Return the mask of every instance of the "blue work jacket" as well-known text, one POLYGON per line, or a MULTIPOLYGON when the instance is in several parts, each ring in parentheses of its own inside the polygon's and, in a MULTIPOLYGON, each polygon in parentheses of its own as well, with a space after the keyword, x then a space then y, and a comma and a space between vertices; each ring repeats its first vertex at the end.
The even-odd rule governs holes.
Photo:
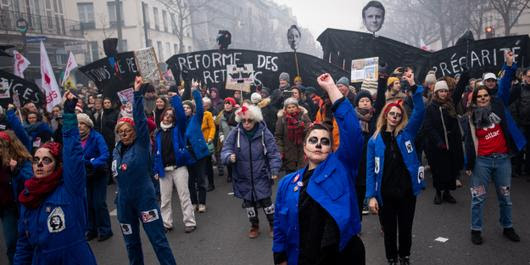
POLYGON ((105 167, 109 158, 109 152, 105 141, 103 137, 100 133, 95 130, 91 129, 87 140, 83 148, 84 156, 84 163, 90 163, 94 168, 98 168, 105 167))
MULTIPOLYGON (((362 131, 352 106, 348 100, 341 99, 334 104, 334 116, 339 127, 340 141, 339 148, 316 167, 308 183, 307 193, 326 210, 335 221, 340 231, 340 241, 339 245, 340 251, 344 248, 352 237, 360 232, 361 226, 355 189, 354 185, 363 145, 362 131)), ((278 186, 275 206, 273 252, 277 253, 286 252, 288 257, 288 264, 298 264, 299 248, 299 239, 298 202, 300 193, 296 183, 302 180, 305 169, 301 169, 282 178, 278 186)))
MULTIPOLYGON (((412 190, 415 197, 419 194, 424 186, 424 170, 419 161, 414 144, 414 141, 422 123, 424 116, 425 108, 422 96, 423 87, 419 84, 413 96, 413 109, 412 114, 406 126, 395 138, 404 162, 409 173, 412 184, 412 190)), ((367 155, 366 178, 366 198, 371 198, 375 197, 381 206, 383 203, 381 193, 381 186, 384 169, 384 160, 386 147, 380 133, 368 140, 367 155)))
MULTIPOLYGON (((204 113, 204 109, 200 92, 197 89, 192 92, 195 104, 195 114, 188 118, 186 127, 185 136, 191 147, 196 160, 199 160, 206 157, 210 155, 208 148, 201 129, 203 118, 204 113)), ((182 108, 182 106, 179 107, 182 108)))

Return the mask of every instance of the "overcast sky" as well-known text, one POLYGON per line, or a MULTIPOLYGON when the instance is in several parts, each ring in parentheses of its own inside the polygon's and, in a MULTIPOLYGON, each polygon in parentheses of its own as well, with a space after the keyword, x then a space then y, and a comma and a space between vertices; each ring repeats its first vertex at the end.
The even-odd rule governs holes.
POLYGON ((324 1, 308 0, 274 0, 276 3, 292 7, 293 16, 296 16, 299 26, 307 28, 311 31, 315 39, 327 28, 335 28, 348 30, 363 31, 361 14, 362 8, 369 0, 328 0, 324 1))

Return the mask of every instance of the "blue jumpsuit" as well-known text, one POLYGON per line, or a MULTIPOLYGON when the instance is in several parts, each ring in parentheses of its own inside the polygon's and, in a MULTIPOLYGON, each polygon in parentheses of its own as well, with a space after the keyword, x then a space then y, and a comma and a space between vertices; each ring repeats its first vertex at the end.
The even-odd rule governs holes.
POLYGON ((117 145, 113 152, 113 160, 111 165, 113 176, 117 177, 118 183, 118 192, 116 200, 118 219, 126 245, 130 264, 143 264, 143 255, 141 245, 139 226, 139 222, 142 222, 145 231, 151 243, 160 263, 164 265, 168 264, 175 265, 176 263, 165 234, 158 204, 155 195, 154 187, 150 177, 150 169, 152 166, 150 147, 150 141, 143 104, 143 95, 139 92, 135 92, 134 97, 133 116, 135 123, 136 138, 132 145, 128 147, 123 146, 121 140, 117 145), (122 153, 123 148, 127 149, 122 153))
POLYGON ((85 238, 87 202, 86 197, 86 181, 85 168, 83 160, 83 153, 80 142, 76 114, 65 113, 63 131, 63 171, 62 175, 63 181, 44 201, 38 208, 30 209, 21 204, 18 231, 19 236, 14 261, 15 265, 26 264, 40 265, 47 264, 53 265, 82 264, 89 265, 96 264, 95 258, 85 238))

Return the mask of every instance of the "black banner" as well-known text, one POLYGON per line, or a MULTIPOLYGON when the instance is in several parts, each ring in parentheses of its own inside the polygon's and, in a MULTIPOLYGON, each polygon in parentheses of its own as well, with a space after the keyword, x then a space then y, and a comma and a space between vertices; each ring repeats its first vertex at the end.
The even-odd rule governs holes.
POLYGON ((109 58, 107 57, 78 68, 83 73, 89 78, 94 81, 100 93, 102 93, 105 97, 109 97, 114 100, 118 100, 117 92, 129 88, 133 86, 134 79, 138 72, 134 56, 134 52, 126 52, 124 53, 119 53, 116 58, 117 69, 111 66, 109 62, 109 58))
POLYGON ((0 105, 6 108, 8 104, 13 103, 13 99, 15 92, 15 90, 18 95, 21 105, 32 102, 36 105, 41 107, 45 105, 44 95, 38 86, 34 83, 26 80, 7 72, 0 70, 0 105))
POLYGON ((341 67, 350 72, 351 60, 372 57, 379 57, 381 61, 386 62, 390 71, 399 66, 411 66, 415 68, 417 79, 423 80, 427 72, 432 69, 436 70, 436 76, 454 75, 462 72, 462 66, 466 65, 466 58, 469 58, 469 68, 473 77, 479 77, 485 72, 498 72, 502 67, 504 60, 504 50, 511 49, 515 54, 515 60, 521 68, 527 66, 530 55, 528 44, 529 35, 514 36, 464 42, 458 45, 435 52, 429 52, 388 38, 366 33, 334 29, 326 29, 317 39, 323 48, 323 59, 341 67))
MULTIPOLYGON (((292 81, 296 75, 295 53, 291 52, 279 53, 274 53, 248 50, 231 49, 227 50, 209 50, 175 55, 168 59, 166 62, 177 80, 182 70, 188 70, 188 79, 194 78, 201 81, 209 87, 216 87, 220 89, 221 93, 226 96, 229 93, 224 91, 227 65, 234 64, 252 64, 254 71, 254 78, 262 82, 264 86, 272 90, 277 88, 279 84, 279 74, 283 72, 289 73, 292 81)), ((328 71, 336 79, 345 76, 349 77, 349 73, 336 66, 328 63, 319 58, 298 52, 296 56, 300 70, 300 74, 303 80, 304 86, 309 86, 318 87, 316 80, 317 76, 328 71)))

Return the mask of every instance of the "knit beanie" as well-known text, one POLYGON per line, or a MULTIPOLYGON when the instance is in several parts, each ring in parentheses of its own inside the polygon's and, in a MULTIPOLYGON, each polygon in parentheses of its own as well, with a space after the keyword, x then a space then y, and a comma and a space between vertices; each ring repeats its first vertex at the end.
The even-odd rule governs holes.
POLYGON ((262 99, 261 94, 260 94, 256 92, 254 92, 253 94, 252 92, 251 98, 251 102, 254 104, 258 104, 262 99))
POLYGON ((295 76, 294 81, 295 82, 299 82, 297 81, 302 82, 302 80, 301 76, 297 76, 299 75, 295 76))
POLYGON ((228 102, 233 106, 235 106, 237 104, 235 99, 232 97, 228 97, 224 99, 224 102, 228 102))
POLYGON ((436 81, 435 86, 433 92, 435 92, 439 90, 446 89, 444 90, 449 90, 447 83, 445 80, 442 80, 437 82, 436 81))
POLYGON ((288 82, 289 82, 290 78, 289 74, 285 72, 282 72, 279 76, 279 80, 284 80, 288 82))
POLYGON ((426 74, 425 83, 430 84, 436 83, 436 79, 435 72, 433 71, 429 71, 427 75, 426 74))
POLYGON ((288 98, 284 101, 284 107, 288 107, 286 106, 293 104, 297 106, 299 105, 298 102, 299 101, 295 98, 292 97, 288 98))
POLYGON ((337 85, 341 84, 345 86, 349 86, 349 82, 350 83, 348 78, 344 76, 340 78, 336 83, 337 85))
POLYGON ((387 87, 389 87, 394 84, 395 81, 399 81, 399 78, 395 77, 389 77, 387 81, 387 87))
POLYGON ((372 100, 371 93, 369 91, 361 89, 357 94, 355 98, 355 106, 358 106, 360 99, 364 98, 368 98, 373 104, 373 98, 372 100))
POLYGON ((77 119, 79 123, 82 123, 86 125, 91 128, 95 127, 94 126, 93 122, 87 114, 83 113, 79 113, 78 115, 77 113, 77 119))

